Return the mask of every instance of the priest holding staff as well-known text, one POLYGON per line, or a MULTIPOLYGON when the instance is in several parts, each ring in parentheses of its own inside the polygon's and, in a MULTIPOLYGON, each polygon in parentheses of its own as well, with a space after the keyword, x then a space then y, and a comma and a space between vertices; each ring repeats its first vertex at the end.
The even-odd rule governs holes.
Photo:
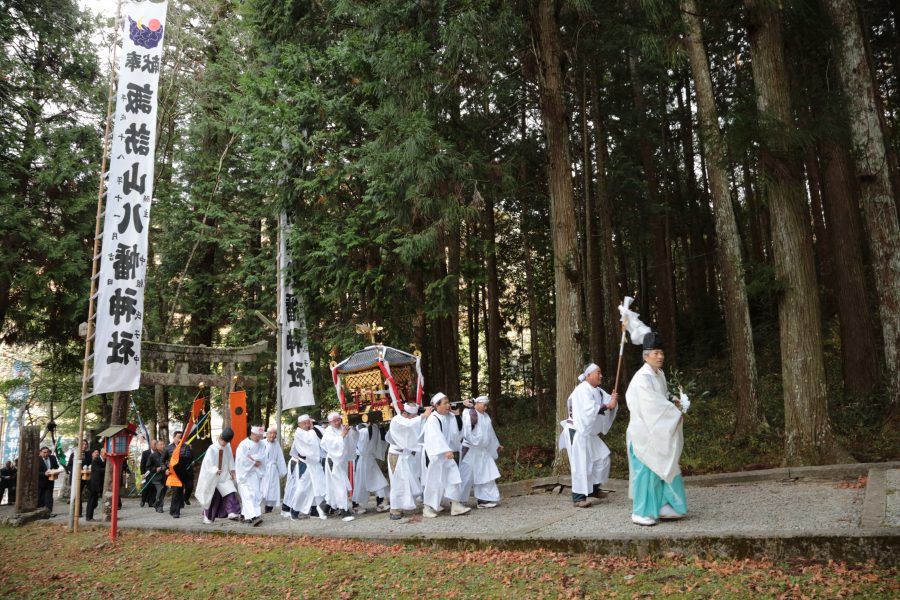
POLYGON ((650 332, 643 337, 643 365, 632 378, 626 393, 626 400, 630 413, 630 420, 626 435, 630 476, 629 495, 633 501, 632 522, 644 526, 654 526, 659 519, 680 519, 687 513, 685 490, 679 466, 679 461, 683 445, 683 415, 691 405, 686 395, 668 397, 666 378, 662 370, 664 362, 664 352, 661 340, 655 332, 650 332))

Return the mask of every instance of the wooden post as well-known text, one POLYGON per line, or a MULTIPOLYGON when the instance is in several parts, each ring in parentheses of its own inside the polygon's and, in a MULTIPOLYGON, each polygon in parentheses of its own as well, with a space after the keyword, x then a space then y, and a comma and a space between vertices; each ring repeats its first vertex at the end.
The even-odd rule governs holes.
POLYGON ((37 509, 38 497, 38 489, 40 434, 41 428, 37 426, 23 426, 20 431, 19 456, 19 465, 17 477, 16 498, 16 513, 30 512, 37 509))
POLYGON ((223 430, 231 425, 230 393, 234 390, 234 380, 235 370, 234 363, 226 362, 223 369, 223 376, 225 380, 225 384, 222 390, 223 395, 222 402, 222 416, 223 422, 222 424, 223 430))
MULTIPOLYGON (((102 501, 103 518, 105 522, 110 522, 113 517, 114 507, 117 507, 119 499, 118 494, 121 474, 121 470, 117 471, 114 469, 110 468, 110 461, 108 458, 104 478, 102 501)), ((110 423, 127 423, 128 411, 130 400, 130 392, 121 391, 114 394, 111 419, 110 423)), ((105 439, 102 444, 106 444, 105 439)))
POLYGON ((156 420, 157 424, 156 429, 153 433, 157 438, 167 443, 169 439, 168 408, 166 405, 163 385, 158 384, 154 386, 154 403, 157 417, 156 420))
POLYGON ((122 464, 126 457, 124 456, 115 456, 109 458, 108 463, 112 464, 113 477, 112 488, 112 495, 110 522, 111 520, 110 535, 110 540, 115 542, 117 537, 118 503, 118 499, 120 492, 120 485, 122 469, 122 464))

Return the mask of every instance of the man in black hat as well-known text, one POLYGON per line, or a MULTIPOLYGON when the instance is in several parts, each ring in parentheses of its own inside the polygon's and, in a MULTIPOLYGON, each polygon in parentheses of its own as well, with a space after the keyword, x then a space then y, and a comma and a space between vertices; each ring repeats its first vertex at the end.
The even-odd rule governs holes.
POLYGON ((645 526, 655 525, 659 519, 681 519, 687 511, 685 491, 679 465, 679 461, 683 445, 683 416, 690 404, 686 395, 669 397, 666 379, 662 369, 665 357, 662 341, 655 331, 645 335, 643 342, 644 365, 634 374, 626 393, 626 401, 631 415, 626 435, 630 465, 630 495, 633 501, 632 523, 645 526))
POLYGON ((219 437, 217 442, 209 447, 204 456, 201 467, 195 494, 203 509, 203 524, 210 524, 217 518, 227 518, 235 520, 239 518, 241 509, 237 494, 235 469, 234 460, 230 443, 233 438, 234 434, 231 428, 225 428, 219 437))

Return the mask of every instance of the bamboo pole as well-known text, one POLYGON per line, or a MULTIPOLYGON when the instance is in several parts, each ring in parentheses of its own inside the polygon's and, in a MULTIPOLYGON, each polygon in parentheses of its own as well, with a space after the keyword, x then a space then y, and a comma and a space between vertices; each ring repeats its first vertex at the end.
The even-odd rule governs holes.
MULTIPOLYGON (((103 147, 95 222, 95 233, 92 260, 92 268, 89 307, 83 364, 82 388, 77 449, 74 453, 72 466, 73 490, 70 500, 70 513, 69 531, 77 534, 81 499, 81 480, 82 445, 84 437, 84 423, 86 411, 86 401, 89 396, 88 387, 92 372, 91 365, 95 315, 95 301, 101 244, 101 238, 103 210, 103 199, 105 188, 105 176, 110 148, 110 134, 118 49, 117 41, 114 37, 109 79, 106 120, 104 128, 103 147)), ((117 38, 121 19, 122 0, 118 0, 115 23, 115 34, 117 38)))

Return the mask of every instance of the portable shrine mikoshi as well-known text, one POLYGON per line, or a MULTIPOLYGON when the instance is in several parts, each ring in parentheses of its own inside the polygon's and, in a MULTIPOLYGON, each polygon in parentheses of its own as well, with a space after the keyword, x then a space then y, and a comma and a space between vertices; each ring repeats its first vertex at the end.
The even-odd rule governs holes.
POLYGON ((419 351, 412 354, 381 344, 374 344, 354 353, 339 363, 331 362, 332 377, 341 409, 342 420, 345 425, 351 425, 386 422, 400 412, 400 406, 407 401, 422 405, 423 383, 419 351))

